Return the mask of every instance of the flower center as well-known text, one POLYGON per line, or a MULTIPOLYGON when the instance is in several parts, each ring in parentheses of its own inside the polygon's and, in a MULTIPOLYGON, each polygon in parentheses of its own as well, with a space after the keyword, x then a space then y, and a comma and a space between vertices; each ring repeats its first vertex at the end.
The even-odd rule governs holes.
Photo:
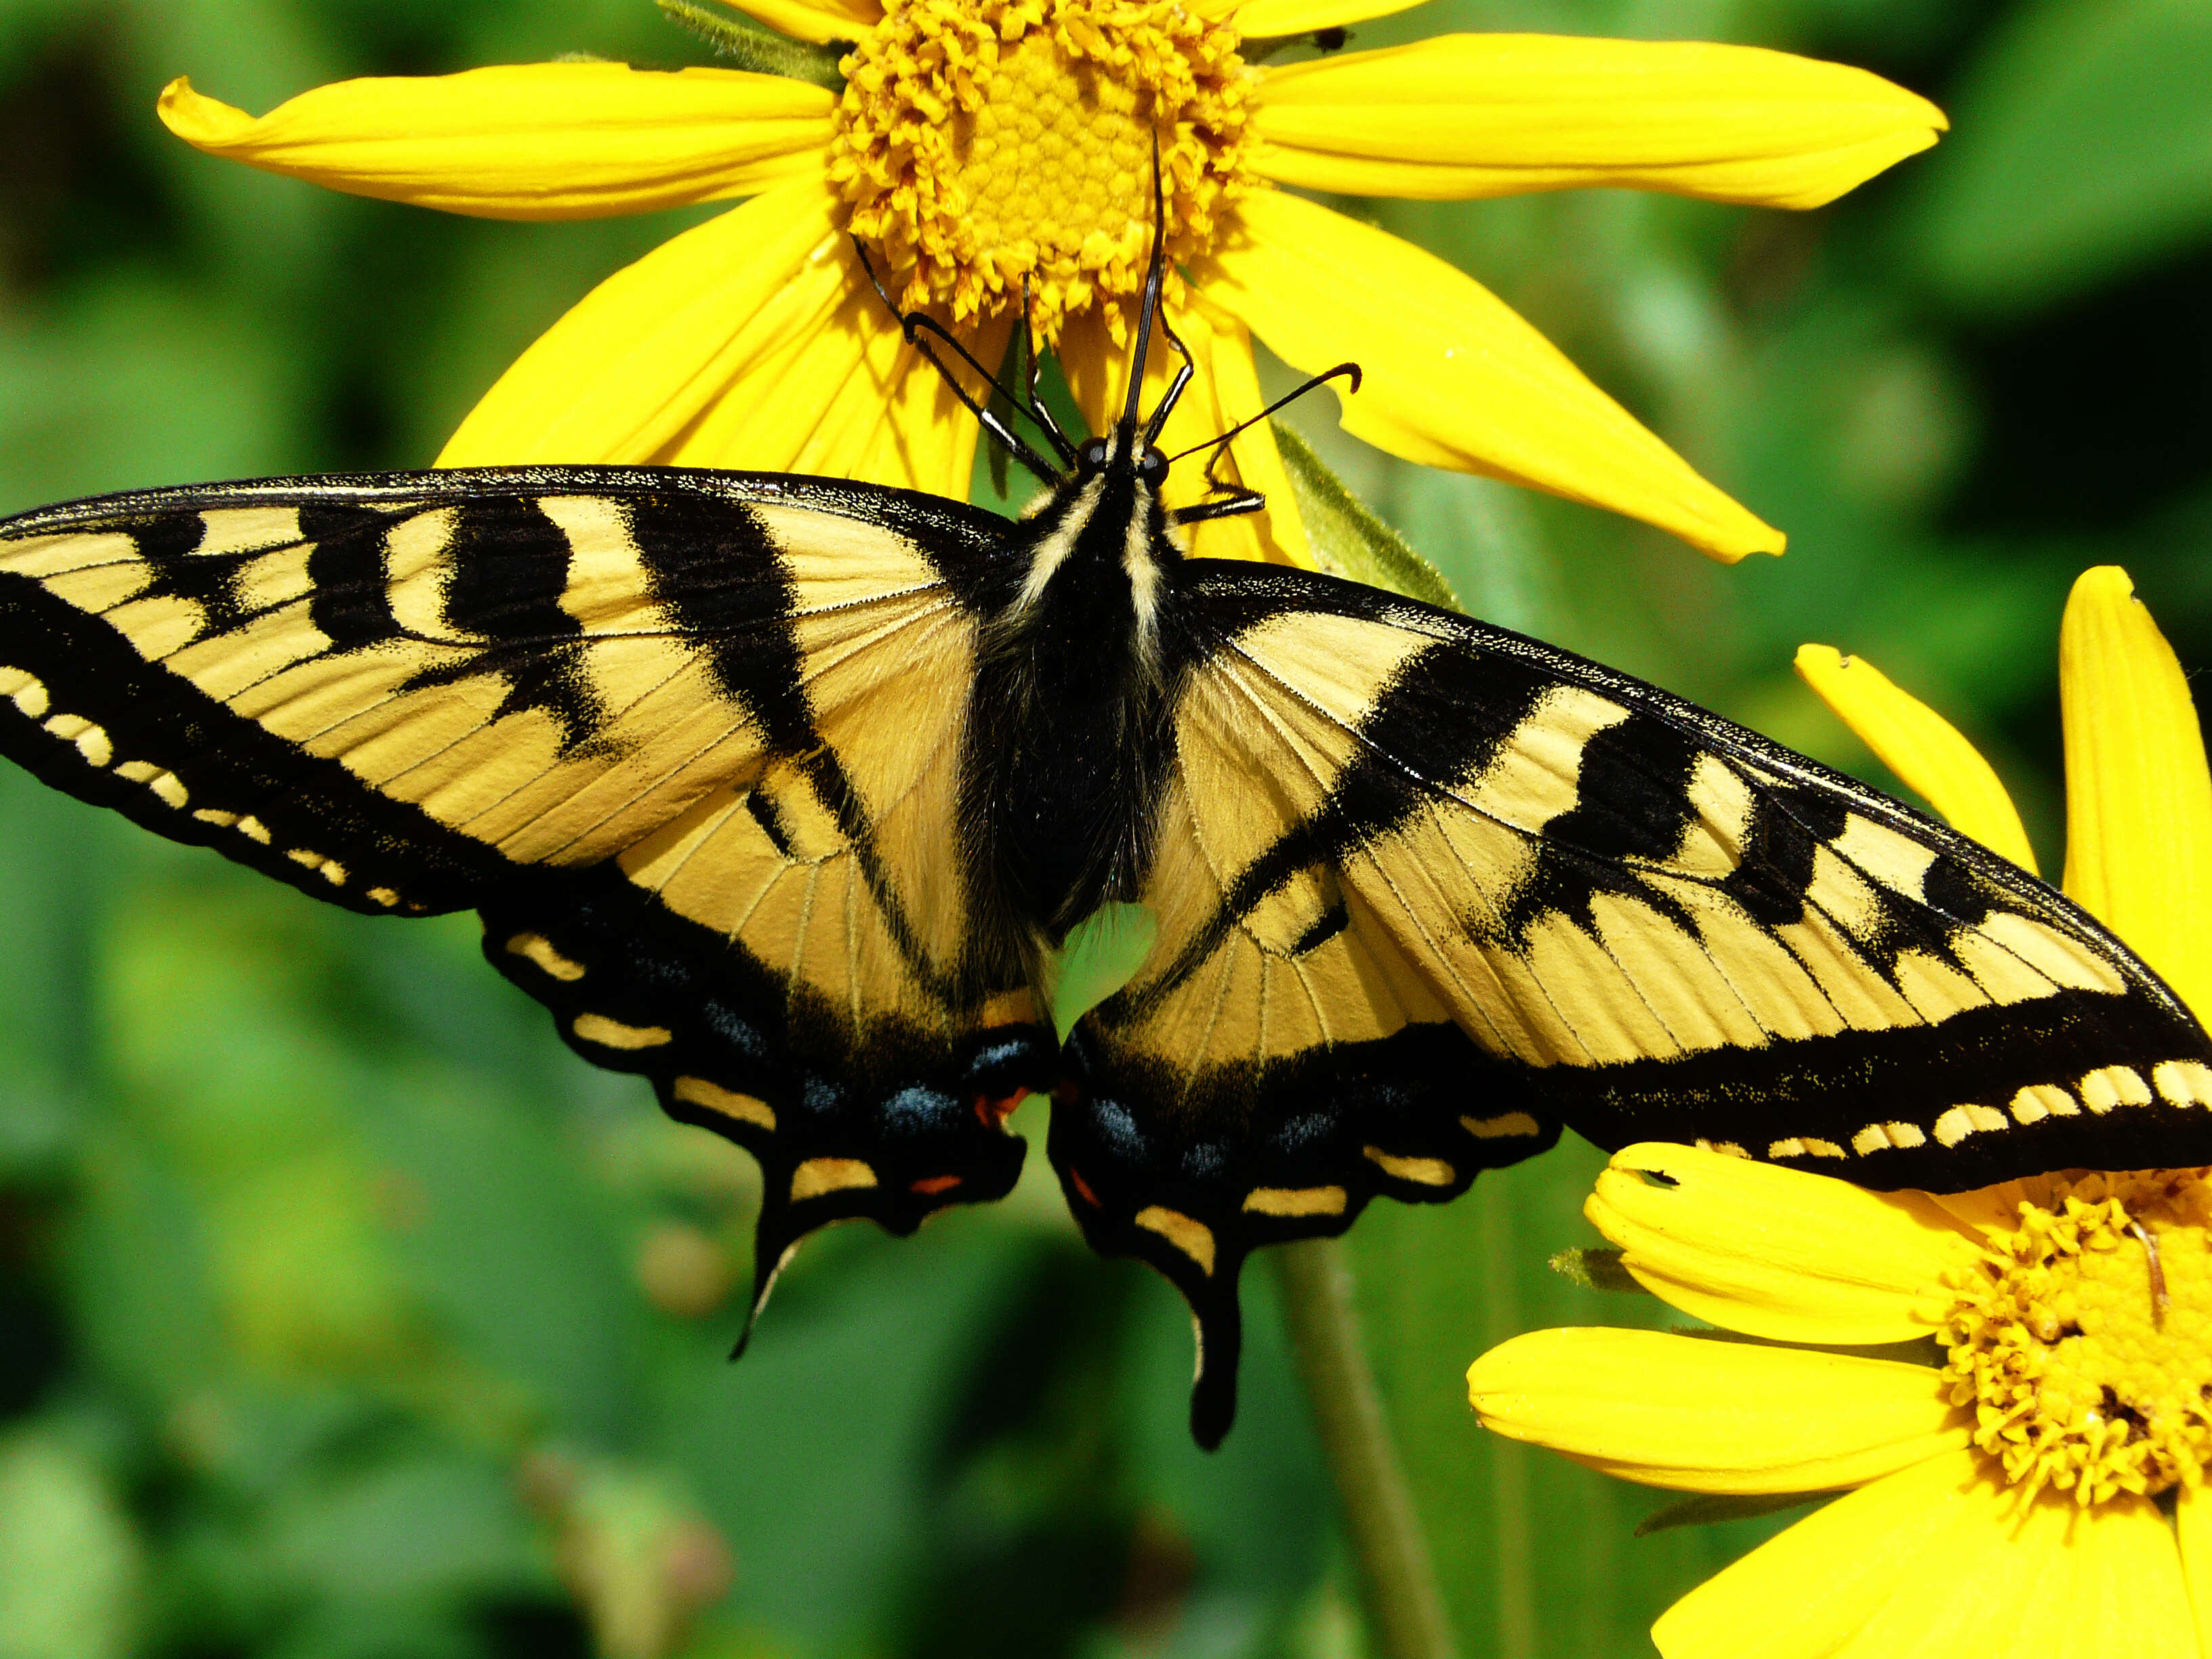
POLYGON ((1066 316, 1103 304, 1116 341, 1125 338, 1124 302, 1140 291, 1152 236, 1153 156, 1157 147, 1171 263, 1200 255, 1212 244, 1222 209, 1249 184, 1244 163, 1247 79, 1232 28, 1189 15, 1171 0, 905 0, 849 58, 830 150, 830 177, 850 204, 849 229, 879 249, 904 284, 904 305, 942 304, 961 322, 1022 308, 1026 283, 1032 326, 1049 343, 1066 316))
POLYGON ((2200 1481, 2212 1449, 2212 1196, 2203 1170, 2093 1176, 2058 1183, 2051 1208, 2023 1202, 2018 1229, 1993 1241, 1981 1265, 1947 1281, 1959 1294, 1944 1327, 1953 1403, 1975 1406, 1975 1443, 2001 1462, 2007 1479, 2036 1490, 2050 1485, 2088 1506, 2122 1492, 2148 1494, 2200 1481))

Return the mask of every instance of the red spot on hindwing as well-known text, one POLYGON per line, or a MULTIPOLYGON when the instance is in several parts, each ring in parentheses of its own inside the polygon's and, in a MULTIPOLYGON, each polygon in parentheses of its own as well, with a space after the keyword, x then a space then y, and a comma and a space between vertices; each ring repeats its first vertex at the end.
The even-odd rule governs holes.
POLYGON ((1030 1091, 1021 1087, 1010 1095, 996 1099, 979 1095, 975 1099, 975 1109, 979 1121, 987 1128, 1002 1130, 1007 1119, 1030 1091))

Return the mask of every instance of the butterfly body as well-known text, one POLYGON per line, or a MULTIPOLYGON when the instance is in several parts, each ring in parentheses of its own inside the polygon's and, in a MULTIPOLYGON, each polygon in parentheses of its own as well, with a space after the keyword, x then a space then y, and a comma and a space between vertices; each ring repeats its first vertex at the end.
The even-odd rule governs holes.
POLYGON ((1127 422, 1019 524, 911 493, 809 478, 586 466, 281 480, 111 496, 0 520, 0 748, 57 786, 368 915, 479 910, 486 953, 593 1063, 647 1076, 667 1111, 747 1146, 763 1169, 756 1306, 805 1232, 854 1216, 903 1232, 945 1206, 1003 1196, 1024 1161, 1006 1116, 1025 1093, 1052 1097, 1048 1152, 1086 1237, 1159 1267, 1192 1302, 1204 1344, 1193 1429, 1218 1441, 1232 1410, 1238 1267, 1259 1245, 1343 1231, 1373 1197, 1437 1202, 1574 1128, 1594 1140, 1692 1139, 1879 1186, 1970 1187, 2039 1169, 2212 1162, 2212 1042, 2158 978, 2059 894, 1907 808, 1636 680, 1462 617, 1322 574, 1184 558, 1152 482, 1160 463, 1127 422), (1135 906, 1155 940, 1056 1030, 1055 980, 1086 927, 1135 906))
MULTIPOLYGON (((1036 982, 1042 959, 1103 902, 1135 901, 1151 858, 1149 811, 1169 764, 1170 690, 1163 671, 1160 634, 1182 561, 1152 478, 1100 443, 1081 470, 1039 503, 1009 539, 1004 572, 978 599, 985 607, 963 762, 962 813, 971 876, 1002 982, 1036 982)), ((1124 428, 1112 441, 1133 445, 1137 434, 1124 428)))

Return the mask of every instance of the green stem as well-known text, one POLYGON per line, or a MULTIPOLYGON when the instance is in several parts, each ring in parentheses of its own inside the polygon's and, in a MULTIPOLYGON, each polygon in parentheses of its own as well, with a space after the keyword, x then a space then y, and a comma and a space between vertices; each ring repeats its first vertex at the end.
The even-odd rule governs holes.
POLYGON ((1423 1530, 1393 1442, 1363 1340, 1349 1267, 1336 1240, 1312 1238, 1272 1250, 1297 1360, 1310 1400, 1323 1450, 1334 1474, 1359 1574, 1359 1587, 1376 1659, 1454 1659, 1456 1651, 1423 1530))

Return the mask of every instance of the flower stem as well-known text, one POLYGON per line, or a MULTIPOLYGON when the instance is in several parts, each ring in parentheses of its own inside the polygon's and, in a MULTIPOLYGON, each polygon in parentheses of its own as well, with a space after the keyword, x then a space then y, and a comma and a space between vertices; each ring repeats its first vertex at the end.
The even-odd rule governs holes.
POLYGON ((1311 1402, 1324 1453, 1334 1477, 1358 1571, 1359 1588, 1376 1659, 1452 1659, 1456 1651, 1423 1530, 1393 1442, 1361 1334, 1351 1273, 1338 1241, 1312 1238, 1272 1250, 1296 1358, 1311 1402))

